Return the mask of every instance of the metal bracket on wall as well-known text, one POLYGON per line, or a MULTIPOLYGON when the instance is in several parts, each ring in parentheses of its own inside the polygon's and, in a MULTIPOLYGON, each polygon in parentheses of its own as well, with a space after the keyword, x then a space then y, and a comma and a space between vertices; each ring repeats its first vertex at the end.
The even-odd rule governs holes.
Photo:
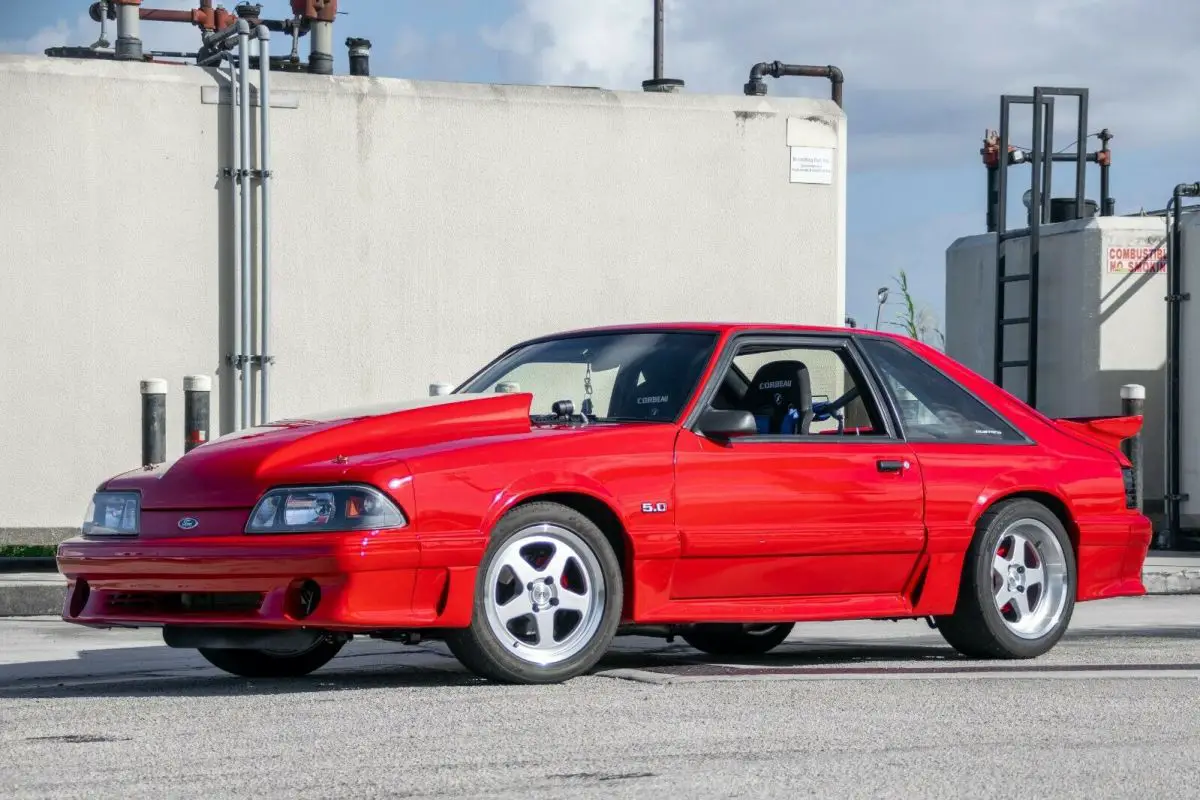
POLYGON ((274 174, 272 170, 251 169, 237 169, 226 167, 220 171, 220 176, 224 178, 231 178, 239 182, 248 177, 252 180, 261 180, 273 178, 274 174))

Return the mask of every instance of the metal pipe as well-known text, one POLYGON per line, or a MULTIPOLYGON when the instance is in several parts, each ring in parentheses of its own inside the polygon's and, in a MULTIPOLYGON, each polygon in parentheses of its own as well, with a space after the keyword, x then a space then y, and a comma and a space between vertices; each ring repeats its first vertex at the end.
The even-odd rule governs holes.
POLYGON ((260 115, 259 119, 261 191, 260 195, 261 217, 259 236, 260 244, 260 283, 261 305, 260 332, 260 422, 265 423, 269 420, 270 382, 270 367, 273 360, 270 350, 271 297, 270 292, 271 240, 271 184, 272 178, 270 152, 270 105, 269 90, 270 68, 270 33, 267 27, 260 25, 256 31, 259 44, 259 62, 260 76, 259 97, 260 115))
MULTIPOLYGON (((239 99, 239 77, 237 71, 237 61, 231 53, 221 53, 229 65, 229 94, 230 100, 228 173, 232 181, 230 185, 230 213, 231 227, 230 246, 234 248, 232 263, 232 274, 235 280, 239 267, 239 256, 236 246, 240 232, 237 166, 239 118, 243 111, 239 99)), ((223 388, 222 395, 229 396, 232 404, 232 392, 241 370, 243 348, 238 321, 239 317, 240 301, 237 293, 232 291, 233 309, 231 330, 232 346, 229 371, 229 395, 223 388)), ((231 405, 232 429, 240 429, 237 407, 231 405)))
POLYGON ((369 39, 352 37, 345 40, 348 51, 350 70, 350 75, 365 77, 370 76, 370 64, 369 57, 372 44, 369 39))
POLYGON ((313 20, 311 30, 309 64, 309 71, 314 74, 333 75, 333 23, 320 20, 313 20))
POLYGON ((184 393, 184 452, 186 453, 208 441, 210 428, 210 404, 211 378, 206 375, 190 375, 184 377, 183 383, 184 393))
MULTIPOLYGON (((1122 450, 1133 466, 1136 509, 1141 513, 1144 507, 1143 482, 1144 469, 1143 464, 1143 455, 1142 434, 1140 430, 1136 435, 1122 442, 1122 450)), ((1120 391, 1122 416, 1144 416, 1145 387, 1138 384, 1129 384, 1122 386, 1120 391)))
POLYGON ((241 110, 239 121, 239 164, 238 175, 240 195, 241 229, 240 234, 241 256, 241 333, 242 341, 241 423, 243 427, 252 427, 251 396, 251 377, 250 362, 244 358, 253 348, 250 328, 252 303, 251 288, 251 205, 251 188, 249 180, 251 165, 250 143, 251 131, 250 124, 249 43, 249 24, 244 20, 239 20, 238 43, 238 68, 240 75, 239 87, 241 110))
POLYGON ((143 60, 143 48, 140 36, 139 22, 140 18, 139 9, 141 0, 115 0, 117 7, 117 29, 118 33, 115 48, 115 59, 120 60, 138 61, 143 60))
POLYGON ((1054 147, 1053 142, 1054 114, 1054 97, 1045 98, 1044 139, 1042 152, 1043 156, 1043 167, 1042 188, 1039 197, 1041 208, 1042 222, 1047 223, 1051 222, 1052 176, 1054 147))
POLYGON ((166 394, 169 386, 165 379, 149 379, 140 381, 141 407, 141 454, 143 467, 165 463, 166 433, 166 394))
POLYGON ((744 94, 762 96, 767 94, 767 87, 762 77, 769 76, 776 78, 785 77, 812 77, 829 79, 831 86, 831 99, 841 108, 843 104, 843 91, 844 75, 838 67, 830 65, 826 66, 794 65, 774 61, 758 63, 751 68, 748 82, 744 85, 744 94))
POLYGON ((1168 207, 1171 211, 1170 231, 1167 239, 1168 255, 1168 293, 1165 299, 1168 303, 1167 330, 1165 417, 1166 459, 1166 474, 1164 499, 1165 523, 1160 546, 1164 549, 1172 549, 1181 528, 1181 502, 1188 497, 1181 490, 1182 451, 1181 446, 1181 303, 1190 299, 1190 294, 1184 292, 1182 238, 1179 209, 1182 198, 1200 195, 1200 183, 1176 185, 1168 207))
POLYGON ((1005 301, 1008 284, 1002 279, 1007 275, 1006 268, 1007 256, 1004 237, 1007 227, 1007 191, 1010 137, 1010 96, 1001 96, 999 128, 999 156, 996 181, 997 200, 996 205, 997 252, 996 267, 996 284, 994 340, 993 381, 997 386, 1003 387, 1004 338, 1006 329, 998 321, 1005 318, 1005 301))
POLYGON ((1100 216, 1113 216, 1115 211, 1115 204, 1110 195, 1110 178, 1109 169, 1111 165, 1111 152, 1109 148, 1109 142, 1113 137, 1108 128, 1103 128, 1099 134, 1099 138, 1102 144, 1101 150, 1094 155, 1100 169, 1100 216))
POLYGON ((1077 123, 1077 134, 1076 145, 1077 149, 1076 170, 1076 219, 1083 219, 1085 214, 1086 148, 1088 137, 1087 129, 1088 115, 1088 89, 1081 89, 1078 93, 1078 99, 1079 105, 1077 123))
POLYGON ((663 79, 664 65, 664 0, 654 0, 654 22, 653 79, 657 81, 663 79))
POLYGON ((1038 313, 1040 258, 1040 230, 1044 208, 1041 185, 1043 162, 1043 139, 1037 135, 1044 123, 1044 97, 1040 87, 1035 87, 1033 107, 1033 149, 1031 165, 1031 197, 1028 294, 1029 300, 1028 351, 1025 357, 1027 361, 1027 396, 1024 401, 1036 409, 1037 369, 1036 360, 1039 319, 1038 313))

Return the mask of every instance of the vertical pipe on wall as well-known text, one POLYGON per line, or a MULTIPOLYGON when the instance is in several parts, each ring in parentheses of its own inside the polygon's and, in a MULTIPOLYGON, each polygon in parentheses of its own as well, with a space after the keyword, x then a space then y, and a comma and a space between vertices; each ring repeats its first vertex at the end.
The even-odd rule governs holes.
POLYGON ((1181 481, 1182 450, 1181 445, 1181 303, 1191 298, 1184 290, 1182 238, 1180 219, 1182 197, 1200 195, 1200 183, 1176 185, 1168 209, 1171 224, 1167 240, 1168 254, 1168 290, 1166 369, 1165 421, 1166 468, 1164 500, 1165 517, 1160 546, 1164 549, 1172 549, 1181 528, 1181 503, 1187 496, 1182 492, 1181 481))
POLYGON ((251 330, 252 305, 251 284, 251 204, 249 175, 251 167, 250 144, 251 130, 250 126, 251 102, 249 79, 249 24, 244 20, 238 20, 238 67, 240 75, 239 100, 242 109, 239 119, 239 181, 241 226, 240 237, 241 265, 241 327, 242 350, 241 356, 242 366, 240 405, 241 427, 250 427, 253 423, 250 401, 252 373, 249 360, 245 358, 253 346, 251 330))
MULTIPOLYGON (((1122 442, 1122 450, 1133 466, 1134 484, 1137 510, 1141 512, 1144 507, 1143 485, 1144 481, 1142 434, 1140 430, 1135 436, 1122 442)), ((1122 416, 1144 416, 1145 387, 1138 384, 1128 384, 1121 387, 1120 391, 1122 416)))
POLYGON ((1037 388, 1037 372, 1036 355, 1038 346, 1040 269, 1040 229, 1044 208, 1041 183, 1043 165, 1042 158, 1051 159, 1050 155, 1043 152, 1043 138, 1040 134, 1044 123, 1044 95, 1038 86, 1034 91, 1033 110, 1033 133, 1031 175, 1031 200, 1028 281, 1029 309, 1027 367, 1027 403, 1036 408, 1037 388))
POLYGON ((144 59, 143 46, 140 37, 140 7, 141 0, 115 0, 117 7, 117 38, 115 48, 115 59, 120 60, 132 60, 139 61, 144 59))
POLYGON ((1097 160, 1099 164, 1100 178, 1100 216, 1112 216, 1115 211, 1115 204, 1110 195, 1110 179, 1111 151, 1109 147, 1109 142, 1113 137, 1108 128, 1103 128, 1099 134, 1099 138, 1102 144, 1101 149, 1097 155, 1097 160))
POLYGON ((311 24, 310 41, 309 72, 316 74, 329 75, 333 74, 333 23, 314 19, 311 24))
POLYGON ((141 405, 141 454, 143 467, 165 463, 166 437, 166 395, 168 388, 167 381, 162 379, 147 379, 140 382, 141 405))
POLYGON ((239 323, 240 297, 236 289, 236 282, 240 267, 240 255, 238 244, 241 229, 238 169, 238 134, 241 112, 239 79, 236 60, 232 55, 226 54, 229 71, 230 102, 229 106, 228 173, 231 178, 229 198, 231 229, 229 244, 232 251, 231 270, 233 285, 230 290, 232 310, 230 332, 232 342, 227 383, 229 390, 221 392, 228 400, 232 424, 231 428, 235 430, 241 427, 237 404, 233 396, 233 387, 238 386, 242 367, 241 356, 244 351, 239 323))
POLYGON ((664 0, 654 0, 654 39, 653 62, 653 77, 655 81, 663 79, 664 65, 664 0))
POLYGON ((1081 219, 1085 218, 1085 192, 1087 147, 1088 135, 1087 130, 1088 118, 1088 93, 1087 89, 1080 89, 1078 97, 1079 104, 1077 126, 1076 179, 1076 193, 1075 219, 1081 219))
POLYGON ((270 290, 271 240, 271 183, 272 179, 270 153, 270 100, 269 96, 270 50, 270 32, 265 26, 259 25, 256 30, 259 43, 260 73, 259 99, 260 115, 259 119, 261 192, 260 196, 261 216, 259 235, 260 245, 260 283, 261 305, 260 334, 260 405, 259 422, 266 423, 269 419, 270 385, 270 368, 272 361, 270 342, 271 299, 270 290))
POLYGON ((184 393, 184 453, 188 452, 209 440, 210 422, 210 404, 211 378, 206 375, 190 375, 184 377, 183 383, 184 393))

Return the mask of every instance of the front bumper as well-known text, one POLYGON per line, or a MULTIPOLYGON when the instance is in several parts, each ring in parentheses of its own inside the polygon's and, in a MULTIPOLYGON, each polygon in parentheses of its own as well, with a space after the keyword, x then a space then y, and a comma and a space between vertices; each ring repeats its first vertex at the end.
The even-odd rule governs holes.
POLYGON ((305 627, 347 632, 415 628, 448 628, 469 625, 477 560, 466 556, 474 548, 460 540, 457 547, 422 548, 419 538, 407 530, 402 533, 331 533, 265 537, 229 536, 142 540, 70 539, 59 546, 57 563, 69 583, 62 616, 67 622, 96 627, 152 627, 170 625, 212 625, 232 627, 283 628, 305 627))

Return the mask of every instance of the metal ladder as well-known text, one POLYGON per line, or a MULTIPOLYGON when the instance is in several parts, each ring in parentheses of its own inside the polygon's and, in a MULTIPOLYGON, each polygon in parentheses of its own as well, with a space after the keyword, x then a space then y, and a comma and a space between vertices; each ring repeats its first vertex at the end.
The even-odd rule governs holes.
MULTIPOLYGON (((1103 153, 1087 154, 1088 88, 1035 87, 1032 95, 1005 95, 1001 97, 999 134, 984 141, 984 161, 988 167, 989 231, 996 231, 996 308, 994 322, 993 382, 1005 389, 1005 370, 1024 368, 1026 373, 1024 400, 1036 408, 1037 390, 1038 300, 1040 257, 1040 226, 1050 222, 1050 204, 1043 199, 1051 197, 1052 169, 1054 161, 1076 161, 1075 219, 1084 217, 1085 201, 1086 162, 1093 161, 1106 165, 1108 152, 1106 139, 1103 153), (1007 230, 1008 166, 1023 163, 1031 165, 1028 227, 1007 230), (1054 100, 1056 96, 1078 97, 1077 140, 1074 153, 1055 153, 1053 140, 1054 118, 1054 100), (1030 152, 1013 147, 1010 142, 1010 112, 1013 105, 1033 106, 1032 144, 1030 152), (1006 243, 1027 236, 1029 240, 1029 264, 1027 272, 1008 273, 1006 243), (1025 325, 1025 352, 1019 355, 1006 353, 1007 329, 1025 325), (1027 284, 1027 301, 1023 308, 1009 308, 1007 289, 1011 284, 1027 284)), ((1111 213, 1111 209, 1102 207, 1101 214, 1111 213)), ((1103 180, 1107 184, 1107 169, 1103 180)))

